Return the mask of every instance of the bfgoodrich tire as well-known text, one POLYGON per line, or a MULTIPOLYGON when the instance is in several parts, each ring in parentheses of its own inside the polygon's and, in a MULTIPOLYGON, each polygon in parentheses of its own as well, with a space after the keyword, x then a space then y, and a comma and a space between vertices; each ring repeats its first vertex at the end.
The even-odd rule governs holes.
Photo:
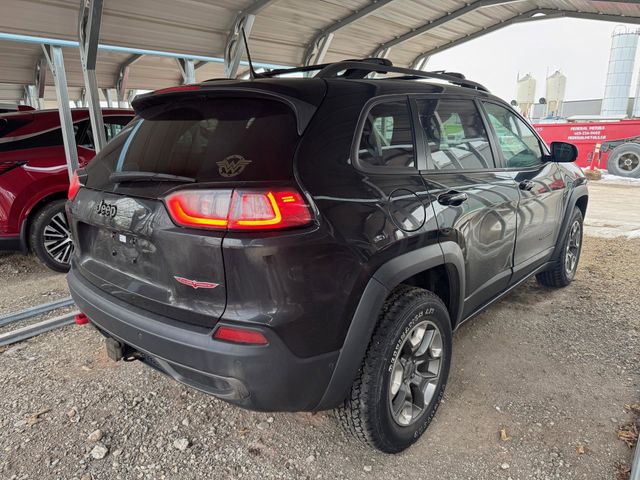
POLYGON ((66 216, 64 209, 65 205, 65 200, 61 199, 52 201, 40 209, 33 217, 30 230, 30 245, 32 249, 43 263, 53 270, 59 272, 68 272, 70 263, 70 258, 73 251, 73 245, 66 216))
POLYGON ((561 249, 559 255, 554 261, 553 267, 549 270, 537 274, 536 278, 539 283, 544 286, 554 288, 561 288, 570 284, 575 277, 581 252, 583 236, 583 218, 581 210, 575 206, 568 229, 563 238, 559 240, 561 249))
POLYGON ((405 449, 418 440, 430 423, 442 399, 450 367, 452 344, 451 326, 448 312, 441 299, 429 291, 409 286, 401 286, 392 293, 385 303, 358 375, 344 404, 337 409, 337 416, 347 431, 363 442, 383 452, 396 453, 405 449))
POLYGON ((640 144, 632 143, 627 143, 617 146, 609 155, 607 161, 607 169, 608 173, 619 176, 634 178, 640 178, 640 144))

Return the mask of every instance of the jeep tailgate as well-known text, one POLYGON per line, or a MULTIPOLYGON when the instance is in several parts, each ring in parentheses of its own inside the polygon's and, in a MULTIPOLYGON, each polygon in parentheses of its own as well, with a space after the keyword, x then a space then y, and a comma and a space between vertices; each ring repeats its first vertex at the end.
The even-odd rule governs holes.
MULTIPOLYGON (((201 93, 183 95, 166 95, 167 100, 156 99, 96 156, 83 173, 84 186, 69 207, 73 232, 78 247, 72 262, 88 280, 103 290, 129 303, 181 321, 204 326, 213 326, 224 312, 226 304, 225 271, 222 242, 227 227, 182 226, 172 219, 165 201, 169 194, 181 189, 229 190, 250 185, 290 183, 294 179, 293 160, 299 138, 296 116, 290 105, 270 98, 222 97, 209 98, 201 93)), ((201 208, 212 208, 216 201, 212 192, 212 197, 203 196, 201 208)))

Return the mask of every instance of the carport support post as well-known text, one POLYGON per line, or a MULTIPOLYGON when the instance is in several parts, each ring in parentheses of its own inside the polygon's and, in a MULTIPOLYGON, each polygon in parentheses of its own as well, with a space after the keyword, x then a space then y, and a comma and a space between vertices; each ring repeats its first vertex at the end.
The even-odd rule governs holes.
POLYGON ((122 109, 126 107, 125 103, 127 99, 128 82, 130 70, 132 65, 144 56, 141 54, 135 54, 128 59, 123 63, 120 66, 116 80, 116 84, 117 98, 119 105, 122 109))
POLYGON ((113 103, 114 105, 113 99, 112 92, 111 94, 111 90, 112 89, 106 88, 101 90, 103 90, 103 95, 106 100, 108 108, 113 108, 113 103))
POLYGON ((78 167, 78 160, 74 129, 69 99, 64 61, 61 47, 45 45, 42 45, 47 62, 53 75, 57 99, 59 106, 59 112, 61 128, 69 178, 73 177, 73 173, 78 167))
POLYGON ((104 127, 95 70, 103 4, 103 0, 82 0, 79 17, 79 23, 78 27, 80 56, 86 92, 86 99, 89 111, 96 152, 100 151, 104 146, 106 142, 104 127))
POLYGON ((412 69, 424 71, 425 70, 430 57, 430 55, 422 54, 421 55, 415 58, 411 65, 412 69))
POLYGON ((36 63, 34 75, 35 89, 36 98, 37 102, 31 105, 35 108, 44 109, 44 104, 45 89, 46 83, 47 61, 45 57, 41 56, 36 63))
POLYGON ((183 80, 183 84, 192 84, 196 83, 194 63, 193 59, 176 59, 181 72, 183 80))
POLYGON ((235 78, 238 70, 242 55, 246 51, 247 47, 245 43, 244 36, 249 37, 256 17, 254 14, 248 14, 240 17, 235 24, 228 38, 224 53, 224 76, 227 78, 235 78))
POLYGON ((40 109, 39 103, 36 91, 36 85, 27 85, 24 87, 25 91, 25 99, 27 100, 27 104, 36 109, 40 109))
MULTIPOLYGON (((324 61, 324 59, 334 37, 334 33, 328 33, 319 38, 312 48, 309 49, 308 56, 304 61, 304 64, 308 66, 309 65, 320 64, 324 61)), ((311 76, 311 72, 307 72, 307 76, 311 76)))

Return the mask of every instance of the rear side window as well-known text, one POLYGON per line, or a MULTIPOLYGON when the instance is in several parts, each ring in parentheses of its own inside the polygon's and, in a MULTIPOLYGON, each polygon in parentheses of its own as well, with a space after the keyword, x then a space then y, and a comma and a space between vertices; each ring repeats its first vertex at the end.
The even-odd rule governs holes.
POLYGON ((0 138, 2 137, 9 136, 10 133, 17 129, 22 127, 30 122, 31 120, 23 118, 0 118, 0 138))
MULTIPOLYGON (((122 131, 127 124, 134 118, 130 116, 103 116, 103 121, 105 132, 105 138, 107 142, 111 141, 114 137, 122 131)), ((78 136, 77 144, 86 148, 95 149, 95 147, 91 124, 88 120, 83 123, 84 129, 82 129, 82 133, 78 136)))
POLYGON ((487 133, 480 114, 473 100, 433 99, 419 99, 417 103, 419 116, 430 158, 429 168, 436 170, 460 170, 494 168, 494 161, 487 133))
POLYGON ((414 144, 411 121, 411 116, 407 101, 390 101, 377 104, 370 109, 365 119, 358 149, 358 160, 363 167, 385 168, 415 168, 414 144))
MULTIPOLYGON (((63 138, 61 128, 55 128, 51 130, 36 134, 32 134, 18 140, 9 141, 0 143, 0 152, 22 150, 36 148, 40 148, 58 146, 63 146, 63 138)), ((77 141, 79 128, 79 124, 75 123, 73 126, 77 141)))
POLYGON ((270 180, 288 178, 292 175, 292 162, 298 139, 295 114, 289 107, 279 101, 251 98, 208 98, 200 96, 194 98, 156 105, 144 111, 117 135, 88 167, 89 182, 96 187, 104 186, 112 172, 141 171, 177 175, 195 178, 199 182, 238 180, 270 180))
POLYGON ((508 109, 499 105, 491 103, 485 103, 484 108, 496 134, 497 139, 505 161, 507 168, 523 168, 534 167, 544 162, 544 154, 540 142, 530 127, 512 112, 508 109))

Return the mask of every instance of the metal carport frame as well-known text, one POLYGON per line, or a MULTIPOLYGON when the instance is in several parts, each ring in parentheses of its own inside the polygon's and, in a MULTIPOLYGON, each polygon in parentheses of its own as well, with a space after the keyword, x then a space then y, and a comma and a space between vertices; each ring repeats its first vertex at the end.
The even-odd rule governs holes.
MULTIPOLYGON (((77 47, 66 56, 72 65, 80 52, 82 83, 91 114, 92 129, 96 134, 96 149, 102 146, 103 129, 100 125, 99 90, 105 88, 111 98, 111 89, 116 88, 118 102, 125 103, 129 88, 161 88, 180 81, 164 72, 172 69, 182 74, 182 83, 189 83, 220 75, 223 65, 225 77, 236 77, 246 49, 241 34, 243 30, 251 40, 251 46, 256 68, 278 68, 279 64, 300 65, 377 55, 390 58, 396 65, 425 69, 428 59, 436 53, 504 27, 522 22, 565 17, 640 23, 640 1, 588 0, 433 0, 351 0, 343 2, 332 0, 232 0, 219 1, 183 0, 137 0, 133 2, 110 0, 81 0, 78 12, 76 0, 41 2, 34 0, 3 0, 0 18, 0 42, 11 40, 47 44, 53 47, 77 47), (78 20, 75 30, 68 20, 72 12, 77 14, 78 20), (114 69, 105 77, 104 66, 108 64, 114 69), (102 37, 108 45, 97 43, 102 37), (140 83, 143 75, 147 84, 140 83)), ((18 91, 31 105, 38 106, 44 102, 46 79, 41 61, 33 57, 28 80, 25 73, 10 75, 0 72, 0 81, 7 84, 18 83, 19 89, 0 89, 0 93, 18 91), (40 65, 40 73, 33 74, 33 65, 40 65)), ((64 96, 62 81, 63 66, 60 62, 53 77, 61 110, 69 95, 64 96)), ((25 57, 17 47, 13 53, 0 49, 0 61, 7 59, 22 64, 25 57)), ((74 101, 80 96, 76 69, 69 69, 70 87, 74 88, 74 101)), ((49 48, 51 65, 55 69, 56 50, 49 48)), ((70 156, 75 150, 66 145, 70 156)))
POLYGON ((74 129, 69 100, 67 82, 63 56, 61 47, 57 46, 43 45, 42 47, 48 64, 54 78, 56 93, 59 104, 59 113, 63 140, 69 178, 73 176, 74 171, 78 168, 78 160, 74 129))
POLYGON ((102 115, 100 105, 96 76, 97 49, 102 17, 103 0, 82 0, 79 14, 78 31, 80 55, 85 86, 86 100, 89 111, 96 154, 104 147, 106 140, 102 115))

